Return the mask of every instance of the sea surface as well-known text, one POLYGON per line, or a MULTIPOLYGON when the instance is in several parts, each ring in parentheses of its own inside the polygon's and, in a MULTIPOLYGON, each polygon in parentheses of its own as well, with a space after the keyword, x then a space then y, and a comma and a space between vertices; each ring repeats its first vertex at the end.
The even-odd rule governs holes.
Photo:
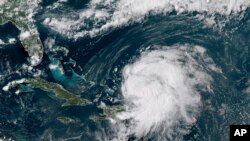
POLYGON ((106 140, 123 141, 180 141, 224 141, 229 140, 229 125, 236 124, 250 124, 250 0, 201 0, 197 1, 189 0, 41 0, 40 5, 35 14, 36 26, 44 46, 45 55, 40 65, 31 68, 27 61, 27 55, 18 39, 15 44, 8 41, 12 38, 17 39, 20 32, 14 25, 10 23, 0 26, 0 78, 0 141, 6 138, 19 141, 51 140, 56 141, 66 140, 71 141, 102 141, 106 140), (48 93, 22 85, 27 91, 15 94, 15 90, 5 92, 1 89, 9 82, 20 78, 42 78, 50 82, 58 83, 71 92, 89 100, 94 104, 86 106, 76 106, 62 107, 61 102, 56 100, 48 93), (94 120, 90 117, 103 112, 99 109, 106 106, 122 106, 125 110, 114 115, 103 120, 94 120), (73 122, 66 124, 60 122, 57 117, 71 117, 73 122))

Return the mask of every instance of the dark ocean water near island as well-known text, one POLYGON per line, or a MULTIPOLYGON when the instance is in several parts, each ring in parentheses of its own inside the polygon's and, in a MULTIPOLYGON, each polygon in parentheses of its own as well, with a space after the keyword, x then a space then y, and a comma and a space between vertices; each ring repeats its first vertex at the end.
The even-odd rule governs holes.
POLYGON ((0 44, 0 141, 9 138, 19 141, 53 140, 86 141, 120 140, 125 141, 139 140, 146 141, 180 140, 187 141, 224 141, 229 140, 229 125, 236 124, 250 124, 250 50, 250 15, 249 2, 241 4, 243 0, 233 6, 247 7, 243 10, 238 10, 231 7, 230 0, 219 3, 203 5, 199 8, 182 6, 192 3, 185 0, 184 4, 177 3, 164 7, 165 3, 160 0, 155 1, 147 0, 138 4, 132 0, 125 1, 121 0, 90 0, 86 1, 80 0, 56 1, 42 0, 40 7, 35 15, 36 25, 43 43, 45 55, 41 64, 30 69, 26 60, 28 56, 19 41, 13 45, 6 42, 11 38, 17 38, 19 33, 18 29, 10 23, 0 26, 0 38, 7 44, 0 44), (32 89, 22 85, 28 91, 20 94, 15 94, 15 90, 6 92, 1 89, 10 81, 23 78, 37 78, 37 77, 60 84, 69 91, 93 102, 93 104, 86 106, 76 106, 62 107, 60 101, 55 100, 51 94, 38 89, 32 89), (102 120, 92 120, 92 116, 102 113, 101 106, 123 106, 125 111, 116 113, 115 116, 102 120), (57 117, 69 117, 74 121, 66 124, 59 121, 57 117), (174 6, 185 7, 180 10, 174 6), (223 5, 227 6, 227 10, 223 9, 223 5), (203 6, 208 9, 204 13, 203 6), (232 11, 229 15, 226 11, 232 11), (54 69, 53 65, 58 65, 54 69))

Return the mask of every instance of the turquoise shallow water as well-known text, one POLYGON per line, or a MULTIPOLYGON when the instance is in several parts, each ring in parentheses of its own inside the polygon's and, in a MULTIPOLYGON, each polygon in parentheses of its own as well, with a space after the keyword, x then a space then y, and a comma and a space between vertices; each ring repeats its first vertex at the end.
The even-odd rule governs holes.
MULTIPOLYGON (((64 107, 49 94, 39 90, 29 90, 25 93, 17 95, 12 92, 5 92, 0 89, 0 137, 4 136, 11 137, 16 140, 24 141, 29 140, 81 140, 85 141, 100 140, 109 140, 116 136, 116 130, 107 120, 95 122, 88 117, 102 112, 97 108, 103 101, 107 105, 124 105, 124 98, 122 94, 121 86, 124 79, 122 73, 125 66, 136 61, 140 57, 142 52, 150 50, 154 46, 165 46, 166 48, 177 45, 201 46, 206 49, 207 56, 213 59, 215 66, 221 69, 221 73, 209 72, 209 74, 214 80, 211 84, 212 91, 200 91, 201 101, 201 107, 195 123, 191 125, 190 132, 185 134, 182 139, 186 141, 207 140, 213 141, 218 140, 224 141, 229 139, 229 125, 234 124, 250 124, 250 100, 248 88, 250 84, 249 80, 250 64, 249 48, 250 40, 250 13, 249 9, 245 11, 244 18, 240 19, 234 17, 229 20, 223 16, 218 16, 218 22, 223 21, 223 27, 207 26, 204 22, 193 17, 199 15, 196 12, 179 14, 172 12, 165 15, 157 15, 149 16, 141 22, 112 29, 94 37, 85 36, 76 40, 70 39, 42 24, 43 16, 46 11, 41 11, 36 16, 38 29, 41 39, 45 46, 45 56, 41 64, 36 67, 34 72, 21 69, 26 60, 27 55, 23 50, 20 43, 12 45, 0 45, 0 87, 3 87, 9 81, 25 77, 34 77, 33 74, 39 69, 41 77, 49 81, 59 83, 68 90, 92 101, 94 104, 83 107, 78 106, 64 107), (55 119, 59 116, 65 116, 70 117, 76 121, 67 125, 61 123, 55 119), (48 38, 55 39, 54 48, 47 47, 48 38), (53 69, 48 66, 59 63, 60 69, 53 69), (60 68, 65 71, 62 74, 60 68)), ((1 39, 18 36, 18 31, 11 23, 0 27, 0 35, 1 39), (11 29, 11 32, 7 31, 6 28, 11 29)), ((157 131, 151 134, 138 139, 133 134, 129 135, 127 140, 159 140, 157 131)), ((65 10, 67 6, 78 9, 85 7, 78 7, 79 1, 72 1, 65 4, 65 10)), ((204 63, 198 57, 194 59, 199 63, 204 63)), ((46 6, 53 2, 44 2, 42 6, 46 6)), ((174 137, 178 136, 179 132, 172 136, 174 137)), ((186 126, 181 124, 176 126, 186 126)))

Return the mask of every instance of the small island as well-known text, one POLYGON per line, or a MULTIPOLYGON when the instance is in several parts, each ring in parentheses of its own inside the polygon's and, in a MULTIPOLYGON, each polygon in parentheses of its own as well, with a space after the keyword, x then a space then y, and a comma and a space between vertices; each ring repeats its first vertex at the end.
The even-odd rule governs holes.
POLYGON ((61 116, 62 117, 57 117, 57 120, 66 125, 70 124, 71 123, 75 123, 75 120, 69 117, 61 116))

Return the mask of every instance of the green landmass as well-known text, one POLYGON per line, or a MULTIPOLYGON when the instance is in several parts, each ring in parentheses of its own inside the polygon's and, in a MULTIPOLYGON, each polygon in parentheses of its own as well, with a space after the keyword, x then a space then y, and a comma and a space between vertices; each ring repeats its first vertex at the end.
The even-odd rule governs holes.
POLYGON ((118 113, 125 111, 125 110, 122 106, 118 105, 114 106, 106 106, 102 108, 103 110, 103 115, 107 117, 113 117, 118 113))
POLYGON ((21 32, 19 38, 24 48, 28 53, 30 57, 29 60, 30 64, 34 66, 38 65, 41 61, 43 56, 43 46, 39 36, 39 34, 36 28, 34 23, 33 16, 35 14, 34 10, 38 7, 39 1, 37 0, 3 0, 3 1, 0 5, 0 25, 10 22, 16 26, 20 31, 21 32))
MULTIPOLYGON (((60 85, 56 83, 46 81, 46 80, 38 78, 28 78, 26 79, 24 78, 22 79, 9 82, 5 87, 4 85, 3 89, 4 91, 8 91, 8 90, 13 88, 21 84, 28 84, 30 87, 43 90, 44 91, 54 94, 54 96, 55 98, 64 102, 62 106, 84 106, 92 103, 89 100, 82 98, 81 97, 70 92, 65 89, 60 85)), ((22 92, 22 90, 18 90, 21 92, 22 92)))
MULTIPOLYGON (((40 39, 39 34, 35 26, 33 18, 34 12, 40 2, 37 0, 4 0, 3 4, 0 4, 0 25, 6 24, 6 23, 10 22, 16 26, 21 32, 19 38, 24 48, 28 53, 30 57, 29 61, 33 66, 37 65, 41 62, 43 55, 43 48, 42 43, 40 39)), ((6 86, 2 89, 6 91, 20 84, 28 84, 30 87, 42 90, 54 94, 56 98, 64 102, 62 106, 83 106, 93 103, 88 100, 83 98, 68 91, 58 84, 46 81, 46 80, 38 78, 27 78, 29 79, 24 79, 13 81, 6 85, 6 86)), ((94 120, 104 120, 109 117, 113 117, 119 112, 125 111, 121 106, 105 106, 100 108, 104 111, 100 114, 89 117, 94 120)), ((75 121, 68 117, 58 117, 57 119, 61 122, 67 124, 75 121)))
MULTIPOLYGON (((91 104, 92 104, 92 102, 77 95, 72 93, 65 89, 60 85, 56 83, 46 81, 46 80, 39 78, 24 78, 22 79, 9 82, 6 86, 2 87, 4 91, 7 91, 20 85, 24 88, 24 84, 28 85, 29 87, 42 90, 53 94, 55 98, 63 102, 62 106, 85 106, 91 104)), ((115 118, 116 114, 125 111, 124 107, 120 105, 108 106, 106 105, 98 107, 103 111, 99 114, 91 115, 90 118, 94 121, 102 120, 106 120, 108 118, 115 118)), ((70 122, 75 119, 71 119, 66 117, 60 117, 57 119, 63 123, 67 123, 70 122)), ((23 91, 19 89, 18 89, 16 94, 18 94, 23 91)))
POLYGON ((102 120, 106 120, 108 118, 115 118, 115 115, 118 113, 125 111, 125 109, 120 105, 117 105, 113 106, 105 106, 100 108, 103 110, 101 114, 97 115, 91 115, 90 118, 91 119, 94 121, 102 120))
POLYGON ((61 117, 57 117, 57 120, 61 122, 62 123, 67 125, 68 124, 76 122, 75 121, 75 120, 69 117, 63 116, 61 117))
POLYGON ((65 101, 63 105, 61 106, 84 106, 92 103, 89 100, 82 98, 81 97, 70 92, 65 89, 60 85, 56 83, 49 82, 45 80, 41 79, 27 79, 28 81, 28 83, 31 87, 40 89, 47 92, 54 93, 56 97, 57 98, 63 101, 65 101))

